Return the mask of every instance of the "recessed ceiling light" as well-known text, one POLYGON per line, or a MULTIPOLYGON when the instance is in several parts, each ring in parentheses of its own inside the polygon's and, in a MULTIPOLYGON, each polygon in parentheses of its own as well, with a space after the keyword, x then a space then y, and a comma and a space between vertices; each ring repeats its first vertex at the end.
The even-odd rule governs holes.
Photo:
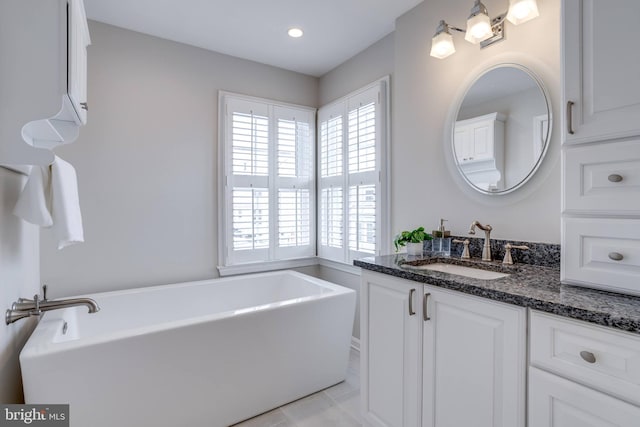
POLYGON ((295 28, 291 28, 288 30, 288 34, 290 37, 297 38, 302 37, 303 35, 303 31, 299 28, 293 27, 295 28))

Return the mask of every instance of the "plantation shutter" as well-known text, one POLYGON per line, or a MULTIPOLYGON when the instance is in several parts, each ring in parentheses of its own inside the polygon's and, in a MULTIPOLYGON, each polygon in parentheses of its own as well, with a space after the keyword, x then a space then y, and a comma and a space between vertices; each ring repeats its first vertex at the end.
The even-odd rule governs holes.
POLYGON ((344 103, 339 103, 331 106, 322 108, 319 112, 319 167, 320 171, 319 182, 320 199, 319 204, 319 255, 324 258, 340 261, 345 261, 345 249, 346 239, 344 235, 345 227, 346 204, 344 198, 345 177, 344 168, 344 103))
POLYGON ((319 224, 319 255, 324 258, 350 263, 354 259, 380 253, 381 219, 382 204, 381 189, 383 130, 381 115, 381 91, 382 83, 378 83, 355 94, 320 109, 318 114, 319 120, 319 224))
POLYGON ((283 259, 315 255, 315 171, 314 167, 315 153, 315 127, 313 123, 314 116, 310 112, 288 108, 274 107, 274 117, 277 124, 277 169, 275 186, 278 192, 276 209, 278 218, 276 226, 277 237, 273 240, 277 243, 275 259, 283 259))
POLYGON ((225 144, 224 157, 225 203, 225 265, 288 259, 315 255, 315 183, 314 159, 315 136, 314 115, 313 110, 280 106, 251 98, 226 95, 224 104, 225 112, 224 134, 225 144))
POLYGON ((349 251, 348 261, 362 257, 376 254, 378 247, 380 216, 379 196, 380 192, 380 160, 381 134, 378 117, 380 106, 379 99, 380 90, 377 86, 348 99, 347 103, 348 115, 348 131, 347 135, 348 155, 348 173, 347 177, 348 195, 348 229, 349 251))

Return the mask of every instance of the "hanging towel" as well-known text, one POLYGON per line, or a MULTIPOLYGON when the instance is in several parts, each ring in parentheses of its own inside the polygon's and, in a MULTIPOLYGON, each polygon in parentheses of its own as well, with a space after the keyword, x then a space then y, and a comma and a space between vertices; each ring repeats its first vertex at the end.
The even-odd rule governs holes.
POLYGON ((84 242, 82 221, 78 193, 77 178, 75 170, 72 165, 56 156, 51 166, 43 167, 33 167, 25 188, 21 194, 14 210, 14 214, 31 223, 44 227, 51 227, 58 244, 58 250, 76 243, 84 242))

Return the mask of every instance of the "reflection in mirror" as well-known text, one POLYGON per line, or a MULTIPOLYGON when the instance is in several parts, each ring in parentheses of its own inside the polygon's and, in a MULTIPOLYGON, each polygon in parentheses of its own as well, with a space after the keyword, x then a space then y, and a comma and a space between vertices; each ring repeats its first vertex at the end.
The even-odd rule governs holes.
POLYGON ((486 71, 474 81, 465 94, 457 113, 452 134, 454 156, 458 169, 468 183, 476 190, 486 194, 506 194, 523 185, 533 174, 542 160, 549 142, 551 117, 549 103, 541 84, 526 68, 515 64, 501 64, 486 71))

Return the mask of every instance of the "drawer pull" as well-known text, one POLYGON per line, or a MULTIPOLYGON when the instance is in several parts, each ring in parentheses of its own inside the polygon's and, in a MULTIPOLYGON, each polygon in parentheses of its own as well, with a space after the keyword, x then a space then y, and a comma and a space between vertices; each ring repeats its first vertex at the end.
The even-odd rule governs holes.
POLYGON ((596 358, 594 354, 588 351, 581 351, 580 354, 581 358, 588 363, 592 364, 596 362, 596 358))
POLYGON ((409 311, 409 315, 411 316, 416 314, 413 305, 413 299, 416 289, 411 289, 409 295, 409 301, 408 305, 409 305, 408 309, 409 311))
POLYGON ((616 252, 612 252, 608 254, 608 257, 612 260, 616 261, 620 261, 623 260, 624 256, 621 254, 616 252))
POLYGON ((428 299, 430 295, 430 293, 425 293, 423 299, 423 319, 424 321, 428 321, 431 320, 429 315, 428 312, 428 299))
POLYGON ((566 109, 567 129, 568 133, 572 135, 575 133, 573 129, 572 120, 572 108, 575 102, 569 101, 568 100, 566 109))
POLYGON ((618 183, 622 181, 623 179, 624 178, 620 175, 618 174, 612 174, 608 176, 608 181, 612 182, 613 183, 618 183))

